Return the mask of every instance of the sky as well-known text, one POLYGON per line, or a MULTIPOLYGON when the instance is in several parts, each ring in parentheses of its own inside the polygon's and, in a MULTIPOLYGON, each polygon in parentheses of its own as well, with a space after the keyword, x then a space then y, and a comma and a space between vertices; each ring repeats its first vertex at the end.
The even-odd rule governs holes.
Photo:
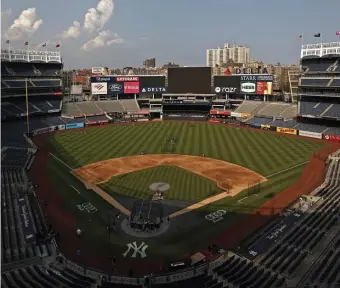
POLYGON ((25 48, 24 44, 27 40, 31 49, 44 49, 41 44, 46 43, 48 50, 56 50, 55 45, 59 42, 65 68, 80 68, 101 67, 120 68, 128 66, 139 67, 146 58, 155 57, 158 67, 167 62, 174 62, 184 66, 205 66, 206 49, 221 47, 226 43, 233 43, 250 46, 252 55, 256 60, 274 64, 278 62, 283 64, 298 63, 302 43, 317 43, 314 34, 321 33, 323 42, 340 41, 340 36, 336 36, 336 31, 340 31, 340 0, 288 0, 282 1, 266 0, 154 0, 35 0, 2 0, 1 15, 1 44, 3 48, 7 46, 6 40, 10 40, 12 48, 25 48), (297 39, 298 35, 303 35, 303 41, 297 39))

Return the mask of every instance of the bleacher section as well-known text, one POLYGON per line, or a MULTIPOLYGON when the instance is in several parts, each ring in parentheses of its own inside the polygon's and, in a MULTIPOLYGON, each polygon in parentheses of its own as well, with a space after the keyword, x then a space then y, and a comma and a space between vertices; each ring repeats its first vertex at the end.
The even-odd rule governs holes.
POLYGON ((300 101, 300 114, 304 115, 308 115, 319 116, 331 105, 329 103, 315 102, 300 101))
MULTIPOLYGON (((60 80, 57 79, 53 80, 34 80, 30 79, 32 80, 27 81, 27 87, 57 87, 61 86, 61 84, 60 80)), ((8 88, 25 88, 26 86, 26 81, 24 80, 5 80, 1 82, 4 85, 8 88)))
POLYGON ((62 73, 62 64, 58 63, 36 63, 34 64, 22 62, 9 62, 1 64, 1 73, 2 77, 6 76, 7 77, 16 77, 39 76, 44 75, 47 76, 60 76, 62 73))
POLYGON ((340 79, 336 78, 337 79, 333 79, 333 81, 332 81, 330 86, 333 87, 340 87, 340 79))
MULTIPOLYGON (((28 110, 30 114, 35 113, 47 113, 52 110, 60 110, 61 100, 35 100, 30 98, 29 102, 28 103, 28 110)), ((1 106, 1 112, 2 116, 14 116, 24 114, 26 115, 26 102, 22 101, 21 102, 17 101, 13 102, 9 102, 8 100, 6 101, 2 101, 1 106)))
POLYGON ((136 112, 140 110, 140 108, 136 100, 132 99, 126 100, 111 100, 91 101, 83 102, 65 103, 63 107, 63 115, 68 116, 87 115, 100 114, 104 114, 104 112, 120 112, 118 113, 127 112, 136 112))
POLYGON ((322 79, 318 78, 302 78, 301 81, 301 85, 299 86, 311 86, 322 87, 326 87, 331 79, 332 78, 326 78, 322 79))

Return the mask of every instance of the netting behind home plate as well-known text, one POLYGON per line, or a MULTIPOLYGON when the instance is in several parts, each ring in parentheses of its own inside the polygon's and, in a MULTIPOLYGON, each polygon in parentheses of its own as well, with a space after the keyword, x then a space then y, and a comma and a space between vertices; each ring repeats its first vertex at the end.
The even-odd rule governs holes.
POLYGON ((149 199, 140 199, 135 201, 131 212, 130 219, 130 226, 139 230, 151 230, 158 229, 163 220, 163 207, 161 203, 157 201, 153 201, 149 199))

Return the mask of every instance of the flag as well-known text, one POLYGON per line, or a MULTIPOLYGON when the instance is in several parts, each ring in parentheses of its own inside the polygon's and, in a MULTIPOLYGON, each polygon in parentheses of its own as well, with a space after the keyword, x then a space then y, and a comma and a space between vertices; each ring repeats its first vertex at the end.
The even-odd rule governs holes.
POLYGON ((58 44, 57 43, 56 48, 59 48, 60 46, 60 44, 58 44))
POLYGON ((28 42, 25 42, 26 47, 28 44, 28 42))
POLYGON ((321 37, 321 33, 316 33, 318 34, 314 34, 315 39, 316 38, 320 38, 321 37))
POLYGON ((340 36, 340 31, 336 31, 336 35, 339 36, 340 36))
POLYGON ((299 35, 296 40, 300 40, 304 37, 302 35, 299 35))
POLYGON ((10 42, 10 40, 6 40, 6 43, 9 44, 10 42))
POLYGON ((42 47, 46 47, 47 45, 45 42, 42 46, 42 47))

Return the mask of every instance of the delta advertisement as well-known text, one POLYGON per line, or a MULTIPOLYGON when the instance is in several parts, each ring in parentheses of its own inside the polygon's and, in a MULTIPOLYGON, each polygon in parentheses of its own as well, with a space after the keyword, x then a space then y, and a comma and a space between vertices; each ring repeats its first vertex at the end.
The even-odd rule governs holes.
POLYGON ((213 92, 220 94, 226 93, 237 94, 271 95, 273 94, 273 75, 234 75, 230 76, 214 76, 214 83, 213 92))
POLYGON ((295 135, 297 135, 297 130, 295 129, 289 128, 277 127, 277 130, 276 131, 280 133, 295 135))

